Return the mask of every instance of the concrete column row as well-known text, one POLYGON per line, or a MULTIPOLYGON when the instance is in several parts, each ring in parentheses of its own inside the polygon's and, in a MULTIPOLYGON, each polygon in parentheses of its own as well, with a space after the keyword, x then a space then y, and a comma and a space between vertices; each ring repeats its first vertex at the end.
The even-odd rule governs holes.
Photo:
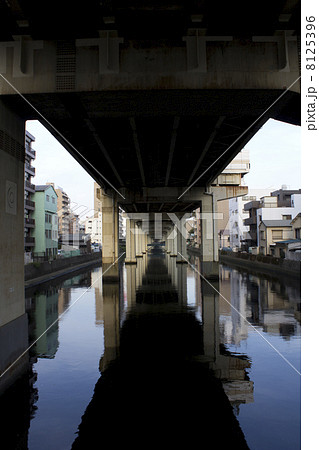
POLYGON ((136 257, 142 257, 147 251, 147 244, 152 242, 150 236, 143 231, 141 225, 132 219, 127 218, 126 221, 126 253, 125 264, 133 264, 137 263, 136 257))

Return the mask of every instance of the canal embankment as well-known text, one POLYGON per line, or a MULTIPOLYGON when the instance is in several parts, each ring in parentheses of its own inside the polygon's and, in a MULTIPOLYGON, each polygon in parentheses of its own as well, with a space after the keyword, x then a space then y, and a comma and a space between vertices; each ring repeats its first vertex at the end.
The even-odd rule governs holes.
POLYGON ((293 277, 300 277, 301 273, 301 261, 290 260, 281 258, 271 257, 273 256, 256 255, 245 253, 226 252, 222 251, 220 254, 220 262, 243 268, 246 268, 253 271, 266 274, 290 276, 293 277))
POLYGON ((42 262, 35 262, 25 265, 25 286, 26 288, 49 281, 52 279, 71 273, 86 267, 89 267, 102 262, 102 257, 101 252, 93 252, 95 253, 81 255, 42 262))

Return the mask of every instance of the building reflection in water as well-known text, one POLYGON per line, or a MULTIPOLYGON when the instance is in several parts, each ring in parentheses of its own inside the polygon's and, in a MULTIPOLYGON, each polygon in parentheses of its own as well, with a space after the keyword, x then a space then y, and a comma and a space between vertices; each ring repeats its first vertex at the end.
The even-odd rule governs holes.
MULTIPOLYGON (((96 384, 93 397, 82 418, 77 438, 71 448, 98 448, 105 442, 104 429, 109 440, 119 438, 122 443, 138 442, 141 446, 165 443, 206 445, 208 438, 222 439, 227 448, 248 448, 231 404, 251 400, 253 385, 248 379, 246 369, 251 365, 247 357, 230 354, 221 343, 219 333, 219 295, 202 281, 199 275, 193 272, 193 283, 190 283, 191 269, 188 264, 177 264, 175 259, 155 248, 152 253, 138 259, 137 265, 129 264, 122 268, 121 273, 125 281, 125 290, 120 292, 120 284, 103 280, 103 307, 105 350, 100 362, 101 377, 96 384), (192 285, 192 292, 187 293, 187 285, 192 285)), ((95 311, 101 319, 101 303, 95 311)))
POLYGON ((286 284, 279 280, 271 277, 261 277, 250 273, 229 268, 222 266, 220 288, 222 296, 231 301, 229 302, 225 301, 221 296, 220 301, 220 328, 224 344, 239 345, 241 341, 247 339, 250 324, 261 327, 261 330, 267 333, 280 336, 285 340, 289 340, 291 336, 300 336, 301 330, 300 326, 301 320, 301 300, 300 284, 297 282, 286 284))
POLYGON ((29 326, 29 364, 24 374, 1 396, 0 419, 2 434, 2 447, 8 449, 28 449, 28 435, 31 421, 37 412, 37 403, 39 396, 37 385, 37 374, 34 370, 34 366, 39 358, 53 359, 58 351, 59 345, 58 335, 59 331, 58 317, 70 306, 71 290, 77 287, 89 287, 91 283, 91 272, 85 273, 65 280, 61 288, 61 278, 39 286, 26 290, 25 297, 29 326))

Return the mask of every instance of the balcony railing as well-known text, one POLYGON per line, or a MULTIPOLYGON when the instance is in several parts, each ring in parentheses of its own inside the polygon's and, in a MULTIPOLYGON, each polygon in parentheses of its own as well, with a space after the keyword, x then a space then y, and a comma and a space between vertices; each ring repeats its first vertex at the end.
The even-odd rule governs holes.
POLYGON ((35 226, 35 219, 29 218, 25 218, 25 226, 30 228, 34 228, 35 226))
POLYGON ((258 209, 260 206, 260 202, 258 201, 253 201, 246 203, 244 206, 244 210, 247 211, 251 209, 258 209))
POLYGON ((33 159, 35 159, 36 154, 35 150, 32 150, 30 146, 29 148, 28 144, 25 149, 26 150, 26 154, 27 154, 33 159))
POLYGON ((26 199, 25 202, 25 208, 27 209, 34 210, 35 208, 35 202, 31 200, 26 199))
POLYGON ((257 223, 257 217, 255 216, 256 217, 251 217, 244 219, 244 225, 247 226, 252 225, 256 225, 257 223))
POLYGON ((33 176, 35 175, 35 168, 30 165, 31 164, 25 163, 25 170, 30 174, 33 176))
POLYGON ((35 185, 29 182, 30 181, 25 181, 25 189, 33 193, 35 192, 35 185))
POLYGON ((35 238, 33 237, 25 237, 25 245, 28 246, 35 245, 35 238))

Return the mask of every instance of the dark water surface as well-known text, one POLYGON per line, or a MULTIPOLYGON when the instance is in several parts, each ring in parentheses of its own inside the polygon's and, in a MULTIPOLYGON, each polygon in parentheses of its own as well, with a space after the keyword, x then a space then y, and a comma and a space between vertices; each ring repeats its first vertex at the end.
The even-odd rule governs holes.
POLYGON ((147 448, 189 445, 200 447, 209 441, 211 448, 290 449, 300 449, 300 374, 300 304, 300 285, 293 280, 280 280, 221 265, 219 283, 208 284, 199 277, 199 260, 192 260, 193 268, 187 264, 178 264, 167 255, 156 254, 139 258, 137 265, 121 266, 121 284, 108 284, 103 279, 101 266, 63 281, 57 281, 26 291, 26 303, 29 320, 30 344, 37 340, 30 350, 30 374, 1 400, 1 414, 11 423, 2 432, 2 439, 7 435, 11 443, 4 447, 37 450, 89 449, 114 447, 113 441, 119 445, 134 444, 147 448))

